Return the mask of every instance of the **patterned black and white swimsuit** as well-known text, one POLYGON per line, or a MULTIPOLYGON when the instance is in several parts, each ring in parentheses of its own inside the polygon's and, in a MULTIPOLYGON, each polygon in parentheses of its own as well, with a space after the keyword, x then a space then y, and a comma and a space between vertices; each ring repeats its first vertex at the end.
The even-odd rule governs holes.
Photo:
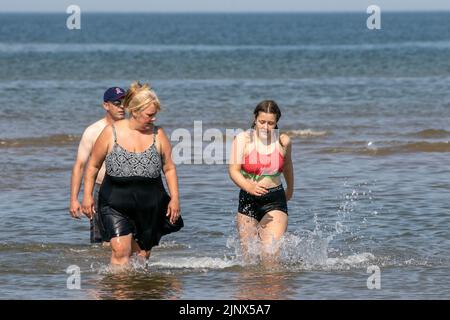
POLYGON ((141 249, 150 250, 153 246, 158 245, 163 232, 163 227, 167 208, 170 198, 164 187, 161 176, 162 161, 156 147, 156 128, 154 128, 152 145, 146 150, 142 152, 129 152, 117 143, 116 128, 112 125, 114 136, 114 145, 112 150, 105 158, 106 173, 99 192, 99 209, 108 240, 115 237, 133 234, 141 249))

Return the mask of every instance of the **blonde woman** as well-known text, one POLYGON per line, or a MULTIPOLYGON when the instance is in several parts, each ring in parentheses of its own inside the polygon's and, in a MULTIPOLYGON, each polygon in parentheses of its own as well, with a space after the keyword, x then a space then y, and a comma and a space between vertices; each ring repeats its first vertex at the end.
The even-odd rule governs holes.
POLYGON ((165 234, 179 230, 183 224, 180 214, 180 210, 177 173, 171 155, 171 143, 162 128, 155 125, 156 116, 160 109, 160 103, 156 94, 147 84, 142 85, 134 81, 125 97, 124 106, 130 117, 107 126, 102 132, 96 142, 86 171, 84 195, 82 206, 83 212, 88 216, 92 216, 94 212, 94 202, 92 194, 95 179, 102 164, 105 160, 106 173, 99 192, 99 207, 100 215, 107 237, 111 244, 112 253, 111 260, 111 265, 127 265, 131 255, 135 252, 149 259, 152 247, 158 245, 161 237, 165 234), (165 191, 161 175, 161 169, 165 176, 170 195, 165 191))

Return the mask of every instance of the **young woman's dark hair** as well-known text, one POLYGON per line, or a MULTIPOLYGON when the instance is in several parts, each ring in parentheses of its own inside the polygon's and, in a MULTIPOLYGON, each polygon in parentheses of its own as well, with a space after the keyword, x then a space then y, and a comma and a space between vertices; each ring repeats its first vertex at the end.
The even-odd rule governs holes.
MULTIPOLYGON (((254 117, 255 117, 251 128, 254 129, 256 124, 256 119, 258 116, 260 111, 261 112, 269 113, 277 115, 276 116, 276 121, 278 122, 281 117, 281 112, 276 102, 272 100, 264 100, 257 105, 254 111, 254 117)), ((278 125, 276 125, 274 129, 278 129, 278 125)))

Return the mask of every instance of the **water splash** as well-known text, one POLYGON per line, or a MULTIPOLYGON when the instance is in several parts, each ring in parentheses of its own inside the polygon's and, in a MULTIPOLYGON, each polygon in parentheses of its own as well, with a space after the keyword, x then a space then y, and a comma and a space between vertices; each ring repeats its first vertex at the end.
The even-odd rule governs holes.
MULTIPOLYGON (((279 252, 276 268, 281 271, 334 270, 347 270, 353 268, 358 268, 362 265, 367 265, 375 260, 375 255, 369 252, 344 255, 341 250, 330 247, 330 243, 333 239, 333 235, 329 235, 325 236, 323 232, 319 230, 314 231, 292 232, 286 232, 277 245, 279 252)), ((247 259, 243 259, 240 249, 239 241, 236 236, 228 238, 228 245, 235 248, 237 264, 247 267, 250 266, 256 266, 261 263, 263 250, 259 241, 253 241, 249 247, 247 259)))
MULTIPOLYGON (((311 230, 300 229, 286 232, 278 242, 274 241, 270 245, 263 248, 258 238, 248 242, 247 254, 243 254, 236 230, 230 232, 230 236, 226 240, 226 251, 215 252, 210 255, 204 252, 187 256, 186 249, 192 249, 190 245, 180 245, 175 242, 163 243, 146 264, 136 259, 130 264, 129 273, 156 272, 206 272, 210 270, 218 270, 237 271, 243 268, 259 268, 264 267, 263 251, 277 252, 277 264, 274 268, 278 271, 298 272, 314 270, 327 271, 336 271, 363 268, 373 264, 381 266, 406 266, 423 263, 423 259, 414 255, 405 257, 398 253, 391 256, 387 254, 385 248, 377 248, 370 226, 373 220, 384 214, 384 208, 377 208, 376 197, 376 181, 351 184, 344 180, 341 194, 336 198, 337 204, 335 211, 323 212, 316 210, 313 214, 313 224, 311 230), (179 251, 175 255, 174 250, 179 251)), ((109 266, 102 266, 96 269, 101 273, 113 273, 109 266)))
MULTIPOLYGON (((371 249, 365 249, 364 245, 370 243, 370 237, 365 236, 364 232, 372 217, 376 216, 381 209, 374 207, 372 188, 374 183, 365 182, 355 185, 350 185, 345 180, 342 193, 337 199, 339 203, 334 214, 330 214, 319 212, 313 212, 313 230, 298 230, 286 232, 277 243, 273 242, 269 250, 276 252, 279 247, 278 261, 282 269, 291 270, 345 270, 351 268, 357 268, 371 263, 377 259, 371 249)), ((267 251, 267 247, 263 247, 257 238, 249 241, 246 260, 243 256, 238 236, 234 233, 227 241, 227 247, 233 249, 237 259, 245 265, 253 265, 261 263, 263 250, 267 251)))
POLYGON ((154 261, 149 263, 149 268, 158 268, 181 269, 197 269, 201 270, 220 269, 230 268, 231 267, 240 265, 239 261, 234 258, 230 258, 226 256, 222 258, 210 257, 173 257, 162 259, 158 261, 154 261))
POLYGON ((179 243, 175 241, 161 241, 159 245, 154 249, 161 250, 167 250, 174 249, 172 250, 181 249, 189 249, 192 247, 188 244, 179 243))

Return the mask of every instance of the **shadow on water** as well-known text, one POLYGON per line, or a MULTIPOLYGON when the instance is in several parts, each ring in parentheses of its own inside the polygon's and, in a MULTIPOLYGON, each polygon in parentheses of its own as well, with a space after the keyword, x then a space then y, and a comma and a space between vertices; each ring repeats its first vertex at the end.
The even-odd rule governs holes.
POLYGON ((171 300, 180 298, 182 291, 182 282, 174 275, 139 273, 137 274, 108 274, 98 281, 95 287, 89 294, 89 299, 106 300, 132 300, 136 299, 143 300, 171 300))

